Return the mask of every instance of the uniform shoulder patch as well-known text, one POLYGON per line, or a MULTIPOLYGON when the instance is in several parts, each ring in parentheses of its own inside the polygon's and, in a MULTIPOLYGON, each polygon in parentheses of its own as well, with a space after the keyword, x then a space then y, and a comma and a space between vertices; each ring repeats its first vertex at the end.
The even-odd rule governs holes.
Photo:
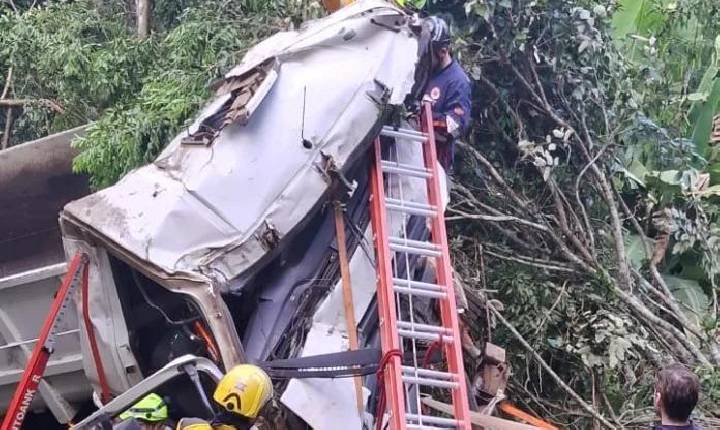
POLYGON ((437 100, 440 98, 441 94, 440 88, 436 86, 437 87, 433 87, 430 92, 430 96, 433 100, 437 100))

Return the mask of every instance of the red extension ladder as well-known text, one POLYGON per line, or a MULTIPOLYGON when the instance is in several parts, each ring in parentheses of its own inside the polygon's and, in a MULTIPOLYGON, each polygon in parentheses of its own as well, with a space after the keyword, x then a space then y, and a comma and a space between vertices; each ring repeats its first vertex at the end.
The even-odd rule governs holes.
MULTIPOLYGON (((387 399, 391 430, 422 429, 471 429, 467 387, 462 358, 462 350, 455 296, 441 197, 441 187, 430 103, 423 103, 421 114, 421 131, 388 127, 382 129, 380 136, 396 139, 395 161, 384 159, 380 138, 376 139, 370 179, 371 193, 371 218, 375 242, 378 283, 377 288, 381 341, 386 367, 384 371, 384 392, 387 399), (448 390, 451 394, 454 417, 442 417, 423 414, 420 388, 448 390), (415 322, 413 300, 436 299, 440 310, 440 326, 415 322), (411 279, 409 256, 434 260, 436 282, 421 282, 411 279), (402 179, 424 179, 427 185, 427 203, 403 199, 402 179), (447 365, 447 371, 430 369, 418 347, 434 344, 441 347, 442 355, 447 365), (430 226, 430 241, 414 240, 408 237, 407 221, 412 215, 419 217, 430 226), (402 162, 397 152, 397 145, 422 145, 424 165, 413 165, 402 162), (390 225, 391 214, 402 217, 401 233, 392 232, 390 225), (406 260, 404 273, 397 273, 400 258, 406 260), (387 195, 392 188, 385 185, 398 184, 399 188, 387 195), (405 310, 401 312, 401 302, 405 310)), ((376 419, 382 421, 382 411, 376 419)))

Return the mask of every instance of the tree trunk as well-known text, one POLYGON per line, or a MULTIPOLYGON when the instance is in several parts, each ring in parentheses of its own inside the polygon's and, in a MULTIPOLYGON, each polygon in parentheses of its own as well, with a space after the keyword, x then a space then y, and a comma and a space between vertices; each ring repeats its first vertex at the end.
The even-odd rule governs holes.
POLYGON ((11 135, 12 131, 12 126, 14 121, 13 112, 13 108, 8 108, 7 112, 4 132, 2 137, 2 141, 0 145, 0 149, 7 149, 10 144, 11 135))
POLYGON ((152 0, 137 0, 137 30, 139 39, 144 39, 148 37, 150 33, 152 4, 152 0))

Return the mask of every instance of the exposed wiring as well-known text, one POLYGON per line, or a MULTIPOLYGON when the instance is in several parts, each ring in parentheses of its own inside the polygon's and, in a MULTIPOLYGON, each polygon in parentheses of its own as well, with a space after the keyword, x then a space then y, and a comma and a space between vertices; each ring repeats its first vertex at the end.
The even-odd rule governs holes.
POLYGON ((154 302, 152 300, 147 293, 144 287, 137 271, 133 269, 133 277, 134 281, 140 292, 147 304, 160 313, 168 324, 176 326, 182 326, 190 323, 200 319, 200 317, 196 316, 176 321, 170 318, 162 308, 154 302))
POLYGON ((369 261, 374 265, 375 261, 373 254, 368 249, 369 244, 359 226, 353 222, 351 218, 345 214, 346 225, 350 225, 350 233, 356 237, 358 241, 358 244, 369 261))

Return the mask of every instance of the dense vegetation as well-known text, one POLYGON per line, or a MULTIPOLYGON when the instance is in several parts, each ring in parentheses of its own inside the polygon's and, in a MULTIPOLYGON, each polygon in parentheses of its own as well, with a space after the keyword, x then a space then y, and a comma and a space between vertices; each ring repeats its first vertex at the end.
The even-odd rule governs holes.
MULTIPOLYGON (((720 154, 712 131, 720 100, 720 5, 713 0, 622 0, 614 2, 586 0, 438 0, 427 4, 428 12, 443 13, 454 23, 456 54, 474 80, 474 127, 459 152, 460 161, 449 215, 456 268, 474 302, 485 306, 470 323, 478 340, 505 345, 514 368, 508 397, 528 410, 564 426, 581 429, 643 427, 653 419, 651 396, 655 369, 674 359, 692 366, 703 378, 703 400, 698 417, 709 423, 720 418, 720 329, 718 317, 720 154)), ((0 3, 0 83, 3 99, 25 101, 11 108, 0 101, 0 130, 9 130, 1 141, 9 145, 93 121, 87 137, 75 143, 81 151, 75 169, 90 175, 96 187, 107 186, 134 167, 151 160, 208 97, 207 85, 229 68, 257 39, 322 13, 318 3, 309 1, 237 1, 158 0, 154 3, 152 33, 146 40, 135 37, 132 3, 89 1, 35 3, 0 3)))
MULTIPOLYGON (((134 35, 131 7, 119 2, 96 3, 88 0, 72 2, 50 2, 30 8, 18 15, 5 8, 0 17, 0 69, 4 72, 0 87, 8 83, 7 98, 30 100, 9 114, 14 118, 6 144, 18 143, 93 121, 87 137, 76 144, 82 152, 75 165, 77 171, 90 174, 95 187, 106 187, 130 170, 152 159, 210 95, 207 86, 240 60, 245 50, 263 38, 316 10, 295 2, 280 3, 164 0, 155 2, 154 33, 143 41, 134 35)), ((7 123, 9 109, 4 109, 0 125, 7 123)))
POLYGON ((463 1, 463 11, 453 11, 460 32, 460 55, 476 82, 476 124, 465 150, 452 212, 457 267, 479 297, 499 299, 506 310, 492 313, 504 343, 514 345, 513 395, 534 411, 578 428, 647 426, 653 417, 651 400, 654 369, 674 359, 691 365, 705 379, 705 417, 718 416, 718 365, 720 361, 717 303, 718 253, 716 151, 709 141, 717 107, 715 38, 717 26, 713 1, 628 1, 613 5, 590 1, 463 1))

